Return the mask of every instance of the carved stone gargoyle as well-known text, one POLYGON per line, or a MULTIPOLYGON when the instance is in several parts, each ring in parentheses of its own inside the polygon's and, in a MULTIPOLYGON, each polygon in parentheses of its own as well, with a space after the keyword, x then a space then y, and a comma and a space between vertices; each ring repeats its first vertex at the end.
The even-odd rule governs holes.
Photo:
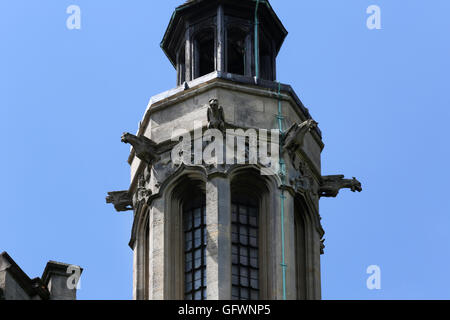
POLYGON ((329 176, 322 176, 322 182, 319 193, 321 197, 335 197, 338 195, 340 190, 345 188, 349 189, 353 192, 362 192, 362 186, 360 182, 356 178, 350 179, 344 179, 344 175, 333 175, 329 176))
POLYGON ((117 191, 115 192, 108 192, 108 196, 106 198, 106 203, 112 203, 117 211, 119 212, 123 212, 133 210, 133 204, 132 199, 128 191, 117 191))
POLYGON ((295 151, 303 145, 306 134, 312 130, 317 127, 318 123, 312 119, 310 119, 300 124, 296 123, 292 125, 284 135, 282 141, 284 150, 288 151, 290 153, 295 153, 295 151))
POLYGON ((160 159, 160 158, 157 152, 157 144, 153 141, 144 136, 138 137, 132 134, 128 133, 124 133, 121 140, 124 143, 131 144, 136 152, 136 156, 141 160, 147 163, 147 164, 151 165, 160 159))
POLYGON ((218 100, 216 99, 211 99, 209 102, 209 107, 207 112, 208 128, 209 129, 217 129, 223 132, 225 129, 225 118, 224 111, 222 106, 219 106, 218 100))

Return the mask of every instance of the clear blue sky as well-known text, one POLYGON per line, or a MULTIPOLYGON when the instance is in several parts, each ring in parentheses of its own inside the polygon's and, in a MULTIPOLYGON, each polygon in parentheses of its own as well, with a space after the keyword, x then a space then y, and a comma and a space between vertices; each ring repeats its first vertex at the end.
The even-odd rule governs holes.
MULTIPOLYGON (((319 123, 324 135, 323 174, 342 174, 362 180, 364 191, 357 195, 344 190, 339 198, 321 200, 322 221, 326 232, 326 251, 322 259, 323 298, 331 299, 450 299, 450 222, 449 181, 450 59, 450 2, 446 0, 314 0, 271 0, 272 5, 290 33, 278 57, 278 80, 291 85, 319 123), (374 263, 382 268, 382 290, 370 292, 366 287, 366 268, 374 263), (373 4, 381 6, 382 30, 368 30, 366 8, 373 4)), ((129 180, 128 146, 120 143, 122 131, 135 131, 151 96, 175 86, 176 74, 159 45, 174 8, 181 0, 148 1, 90 0, 2 0, 0 4, 0 126, 2 134, 2 155, 0 159, 0 251, 6 250, 31 277, 40 276, 48 259, 82 265, 85 269, 79 299, 130 299, 132 295, 132 252, 128 245, 132 221, 132 213, 118 214, 105 201, 106 191, 127 189, 129 180), (72 4, 79 5, 82 11, 81 30, 68 30, 66 8, 72 4)))

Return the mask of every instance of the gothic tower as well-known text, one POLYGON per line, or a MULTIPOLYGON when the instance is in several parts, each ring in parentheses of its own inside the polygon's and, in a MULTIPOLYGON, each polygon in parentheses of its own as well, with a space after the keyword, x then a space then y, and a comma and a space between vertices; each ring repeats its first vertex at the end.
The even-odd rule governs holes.
POLYGON ((130 245, 134 253, 134 269, 133 286, 135 299, 231 299, 242 300, 271 299, 321 299, 320 258, 324 248, 319 203, 320 197, 335 197, 342 187, 361 192, 361 184, 355 179, 346 179, 342 176, 321 176, 322 134, 313 118, 290 86, 276 81, 276 57, 288 33, 267 0, 191 0, 176 8, 160 45, 177 71, 177 87, 151 98, 136 135, 125 133, 121 141, 133 145, 128 160, 131 167, 131 183, 128 190, 109 193, 107 200, 119 211, 133 210, 134 216, 130 245))

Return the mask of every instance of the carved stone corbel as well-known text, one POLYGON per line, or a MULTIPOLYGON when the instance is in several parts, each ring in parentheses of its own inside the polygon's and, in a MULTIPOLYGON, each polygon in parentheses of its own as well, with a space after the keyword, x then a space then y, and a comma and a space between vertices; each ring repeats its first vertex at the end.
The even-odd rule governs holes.
POLYGON ((209 129, 217 129, 223 132, 225 131, 225 124, 226 126, 224 111, 222 106, 219 106, 218 100, 216 99, 211 99, 209 102, 209 107, 207 112, 208 128, 209 129))
POLYGON ((158 156, 157 149, 158 145, 153 141, 144 136, 138 137, 132 134, 128 133, 124 133, 121 140, 124 143, 130 144, 134 149, 138 158, 143 161, 149 165, 153 164, 160 159, 159 154, 158 156))
POLYGON ((356 178, 350 179, 344 179, 344 175, 333 175, 329 176, 322 176, 322 182, 320 188, 320 192, 319 190, 320 197, 336 197, 341 189, 345 189, 345 188, 349 189, 353 192, 362 192, 362 186, 360 182, 356 178))
POLYGON ((123 212, 133 210, 133 204, 132 199, 128 191, 117 191, 113 192, 108 192, 108 196, 106 198, 106 203, 110 203, 114 205, 115 209, 119 212, 123 212))

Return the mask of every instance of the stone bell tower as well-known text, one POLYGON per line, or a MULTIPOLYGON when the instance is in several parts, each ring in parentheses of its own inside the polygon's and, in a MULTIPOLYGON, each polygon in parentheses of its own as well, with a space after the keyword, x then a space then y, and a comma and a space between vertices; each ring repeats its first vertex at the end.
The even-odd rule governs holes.
POLYGON ((131 183, 128 190, 109 193, 107 200, 119 211, 133 210, 134 216, 130 245, 134 253, 134 299, 225 299, 246 300, 269 299, 321 299, 320 257, 324 249, 319 204, 320 197, 335 197, 342 188, 361 191, 361 184, 355 179, 348 180, 341 176, 323 176, 321 170, 322 134, 309 112, 290 86, 276 81, 276 57, 288 33, 267 0, 190 0, 176 8, 160 45, 177 71, 177 87, 151 98, 136 135, 125 133, 121 141, 132 145, 128 160, 131 167, 131 183))

